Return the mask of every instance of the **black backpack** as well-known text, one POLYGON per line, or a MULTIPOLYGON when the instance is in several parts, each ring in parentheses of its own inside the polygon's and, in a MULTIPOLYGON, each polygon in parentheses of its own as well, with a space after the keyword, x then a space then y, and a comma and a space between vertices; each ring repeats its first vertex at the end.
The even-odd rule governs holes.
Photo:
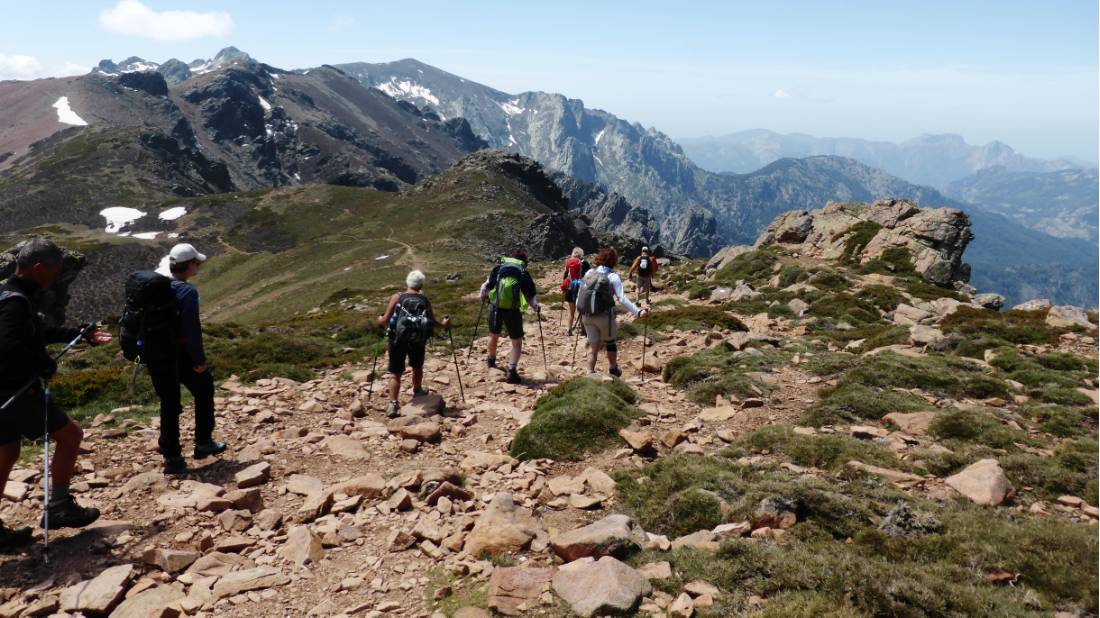
POLYGON ((612 310, 615 304, 614 291, 611 284, 608 273, 602 272, 598 269, 592 269, 584 276, 582 285, 578 293, 576 305, 582 315, 601 315, 612 310))
POLYGON ((126 304, 120 319, 120 344, 126 360, 147 362, 174 359, 178 346, 179 310, 171 279, 153 271, 136 271, 129 276, 125 285, 126 304))
POLYGON ((397 316, 394 331, 395 341, 405 344, 423 344, 429 341, 433 333, 433 324, 428 315, 428 301, 423 295, 406 293, 400 296, 395 310, 397 316))
POLYGON ((641 275, 645 276, 649 276, 651 272, 651 267, 650 260, 653 259, 649 256, 641 256, 640 258, 638 271, 641 275))

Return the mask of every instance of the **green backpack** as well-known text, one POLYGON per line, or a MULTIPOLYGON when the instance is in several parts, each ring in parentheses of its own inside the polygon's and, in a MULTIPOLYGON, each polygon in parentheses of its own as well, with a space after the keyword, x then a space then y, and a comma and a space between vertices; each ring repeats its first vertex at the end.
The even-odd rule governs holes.
POLYGON ((507 310, 522 309, 526 303, 522 294, 520 282, 524 272, 522 261, 514 258, 505 257, 500 260, 496 286, 489 293, 489 301, 498 308, 507 310))

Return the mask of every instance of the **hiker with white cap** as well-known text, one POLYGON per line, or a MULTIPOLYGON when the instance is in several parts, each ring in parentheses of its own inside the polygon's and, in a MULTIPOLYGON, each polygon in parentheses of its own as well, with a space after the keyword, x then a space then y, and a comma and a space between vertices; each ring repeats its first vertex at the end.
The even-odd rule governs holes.
POLYGON ((168 256, 168 268, 178 316, 172 350, 158 355, 153 354, 146 360, 154 388, 161 401, 159 446, 167 473, 176 474, 186 471, 187 467, 182 455, 179 432, 179 417, 182 412, 180 385, 185 386, 193 396, 195 408, 195 441, 193 458, 201 459, 224 452, 227 444, 213 440, 214 419, 214 381, 205 355, 199 309, 199 293, 189 280, 194 277, 207 257, 190 244, 182 243, 174 246, 168 256))

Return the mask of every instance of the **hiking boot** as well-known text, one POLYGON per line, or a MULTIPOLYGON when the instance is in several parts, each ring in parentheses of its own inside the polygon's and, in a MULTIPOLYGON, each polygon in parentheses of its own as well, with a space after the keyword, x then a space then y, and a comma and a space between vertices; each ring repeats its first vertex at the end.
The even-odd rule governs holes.
POLYGON ((487 358, 487 366, 489 369, 493 369, 497 368, 496 362, 496 358, 491 356, 487 358))
POLYGON ((613 376, 617 377, 621 377, 622 373, 621 369, 617 366, 613 366, 609 368, 609 373, 613 376))
POLYGON ((31 527, 15 528, 9 528, 0 521, 0 552, 13 550, 31 543, 33 539, 33 533, 31 527))
POLYGON ((425 396, 429 394, 428 390, 421 388, 414 388, 413 392, 413 396, 416 397, 425 396))
POLYGON ((79 506, 71 494, 58 504, 51 503, 47 508, 47 513, 42 519, 43 528, 46 524, 48 515, 48 523, 50 528, 82 528, 96 521, 100 517, 100 512, 97 508, 79 506))
POLYGON ((521 378, 518 372, 515 368, 510 368, 506 379, 506 383, 511 384, 521 384, 522 382, 521 378))
POLYGON ((170 475, 176 475, 185 473, 188 470, 186 462, 182 456, 175 457, 169 457, 164 459, 164 473, 170 475))
POLYGON ((399 413, 399 405, 397 401, 391 401, 387 407, 386 414, 387 418, 393 419, 397 417, 399 413))
POLYGON ((227 450, 227 446, 225 443, 212 440, 209 442, 195 445, 193 455, 193 459, 203 459, 209 456, 221 454, 227 450))

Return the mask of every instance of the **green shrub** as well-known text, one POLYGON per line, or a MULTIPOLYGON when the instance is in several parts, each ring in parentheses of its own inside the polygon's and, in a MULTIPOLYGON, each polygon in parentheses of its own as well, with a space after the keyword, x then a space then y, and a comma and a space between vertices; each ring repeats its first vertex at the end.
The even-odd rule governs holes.
POLYGON ((576 460, 586 453, 609 447, 618 441, 617 432, 642 415, 634 405, 637 395, 621 381, 605 382, 582 378, 575 378, 556 387, 538 400, 530 422, 518 432, 513 440, 510 451, 517 459, 551 458, 557 460, 576 460))
MULTIPOLYGON (((1052 352, 1039 355, 1036 359, 1041 366, 1050 370, 1063 371, 1086 371, 1090 370, 1090 364, 1086 359, 1072 353, 1052 352)), ((1095 362, 1090 363, 1095 366, 1095 362)))
POLYGON ((1029 394, 1043 402, 1062 405, 1073 406, 1083 406, 1091 404, 1092 400, 1088 395, 1071 388, 1056 386, 1048 386, 1037 389, 1030 390, 1029 394))
POLYGON ((841 258, 843 261, 850 262, 855 260, 861 252, 882 228, 880 224, 870 221, 860 221, 846 230, 837 233, 833 235, 832 240, 835 241, 843 237, 847 236, 844 242, 844 247, 841 258))
POLYGON ((812 276, 809 280, 810 284, 820 289, 835 291, 840 291, 852 288, 852 282, 840 272, 830 269, 825 269, 812 276))
POLYGON ((840 292, 823 296, 810 304, 809 314, 813 316, 831 318, 835 320, 847 322, 852 325, 878 322, 881 318, 880 312, 872 303, 847 293, 840 292))
POLYGON ((894 287, 876 284, 863 287, 858 294, 883 312, 892 312, 896 307, 907 299, 894 287))
POLYGON ((1045 311, 1010 311, 999 313, 991 310, 962 306, 941 321, 940 326, 944 333, 957 333, 967 338, 984 336, 1005 341, 1014 344, 1033 344, 1056 343, 1064 329, 1053 328, 1045 323, 1045 311))
MULTIPOLYGON (((763 428, 740 438, 732 445, 734 449, 744 449, 754 453, 766 450, 772 453, 784 455, 798 465, 815 467, 832 470, 841 469, 849 460, 856 460, 879 466, 904 470, 909 468, 892 451, 880 445, 842 435, 801 435, 794 432, 789 426, 773 426, 763 428)), ((737 450, 732 450, 730 454, 736 454, 737 450)))
POLYGON ((752 397, 766 393, 771 388, 746 374, 751 372, 766 371, 785 357, 779 352, 769 351, 759 356, 735 353, 726 345, 717 345, 691 355, 683 355, 672 358, 665 365, 662 371, 662 377, 665 382, 688 391, 689 399, 701 405, 713 405, 716 396, 752 397))
POLYGON ((998 421, 987 413, 971 410, 955 409, 937 415, 929 427, 930 434, 944 441, 970 442, 1000 449, 1013 448, 1013 444, 1017 442, 1026 443, 1030 441, 1026 433, 1012 428, 998 421))
POLYGON ((773 266, 778 262, 782 250, 778 247, 771 245, 741 254, 724 267, 715 273, 714 283, 718 285, 733 286, 739 279, 755 287, 759 287, 773 274, 773 266))
POLYGON ((748 331, 748 327, 736 317, 716 307, 695 305, 691 305, 659 311, 655 311, 634 321, 637 326, 648 325, 651 330, 709 330, 716 327, 728 331, 748 331))
POLYGON ((808 409, 804 420, 813 425, 821 425, 847 421, 877 420, 892 412, 908 412, 925 410, 931 407, 923 399, 908 393, 872 388, 853 382, 847 382, 819 390, 819 400, 808 409))

